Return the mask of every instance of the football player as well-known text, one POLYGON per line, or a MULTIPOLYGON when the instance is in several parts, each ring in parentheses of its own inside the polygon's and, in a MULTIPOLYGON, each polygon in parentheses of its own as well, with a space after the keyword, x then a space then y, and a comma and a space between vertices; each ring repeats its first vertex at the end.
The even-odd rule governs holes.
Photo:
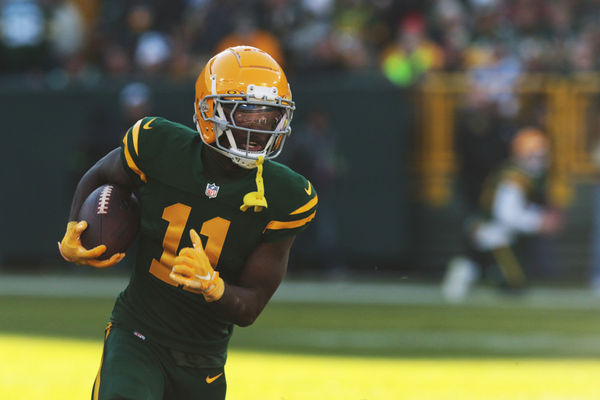
POLYGON ((517 291, 523 288, 527 279, 526 272, 515 250, 522 238, 533 235, 550 234, 557 232, 562 224, 562 214, 548 204, 546 177, 549 164, 549 141, 541 130, 531 127, 526 127, 519 130, 511 142, 511 157, 487 178, 481 195, 479 213, 466 223, 469 257, 456 257, 451 261, 443 283, 443 291, 447 299, 452 301, 461 300, 467 293, 471 284, 475 282, 480 273, 479 268, 487 272, 489 267, 494 266, 500 271, 502 286, 513 291, 517 291))
POLYGON ((224 399, 226 390, 225 366, 228 344, 234 325, 247 326, 255 321, 283 279, 294 237, 315 217, 318 199, 315 189, 306 178, 272 160, 280 153, 290 132, 290 125, 295 107, 285 74, 272 57, 257 48, 238 45, 213 56, 200 74, 195 84, 194 120, 197 131, 159 117, 143 117, 127 131, 120 147, 110 152, 82 176, 74 195, 66 233, 59 247, 64 259, 77 264, 108 267, 120 261, 125 254, 116 254, 106 260, 98 260, 106 246, 86 250, 78 238, 87 226, 86 221, 76 221, 83 200, 97 187, 110 182, 135 189, 141 204, 141 225, 135 267, 128 286, 117 298, 106 332, 102 362, 93 387, 92 399, 224 399))

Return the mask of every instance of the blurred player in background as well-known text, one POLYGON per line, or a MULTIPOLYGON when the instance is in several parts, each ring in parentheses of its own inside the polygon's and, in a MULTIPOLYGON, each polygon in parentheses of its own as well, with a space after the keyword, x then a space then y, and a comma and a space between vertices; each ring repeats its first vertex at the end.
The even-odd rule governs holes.
POLYGON ((482 191, 478 215, 468 220, 465 225, 467 240, 467 256, 454 257, 449 264, 443 284, 443 293, 448 300, 459 301, 467 295, 469 289, 482 273, 490 275, 498 271, 502 287, 514 290, 522 289, 526 283, 527 275, 517 248, 527 236, 556 233, 563 223, 561 213, 548 205, 546 193, 546 180, 549 163, 549 143, 543 132, 537 128, 527 127, 518 131, 511 143, 511 157, 487 178, 482 191))
POLYGON ((317 192, 306 178, 271 160, 280 153, 290 129, 294 106, 289 85, 282 69, 267 53, 252 47, 240 46, 227 49, 212 58, 197 78, 194 119, 197 131, 159 117, 145 117, 136 122, 127 132, 120 147, 108 153, 82 177, 75 192, 66 233, 59 247, 64 258, 77 264, 107 267, 119 262, 125 254, 116 254, 106 260, 98 260, 106 246, 84 249, 79 238, 88 225, 76 218, 85 198, 100 184, 113 183, 135 189, 141 204, 141 231, 134 271, 128 286, 118 297, 107 328, 102 364, 93 388, 93 399, 223 399, 227 390, 224 369, 228 344, 234 325, 247 326, 254 322, 284 277, 293 240, 316 215, 317 192))

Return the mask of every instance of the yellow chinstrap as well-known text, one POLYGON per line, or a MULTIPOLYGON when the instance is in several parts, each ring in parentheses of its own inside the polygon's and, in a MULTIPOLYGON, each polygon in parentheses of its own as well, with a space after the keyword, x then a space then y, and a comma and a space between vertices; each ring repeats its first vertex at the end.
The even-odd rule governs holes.
POLYGON ((248 193, 244 196, 243 200, 243 204, 240 206, 240 210, 244 212, 251 207, 254 207, 254 212, 259 212, 268 207, 266 199, 264 195, 264 184, 262 175, 263 169, 264 157, 260 156, 256 162, 257 168, 256 177, 256 181, 257 191, 248 193))

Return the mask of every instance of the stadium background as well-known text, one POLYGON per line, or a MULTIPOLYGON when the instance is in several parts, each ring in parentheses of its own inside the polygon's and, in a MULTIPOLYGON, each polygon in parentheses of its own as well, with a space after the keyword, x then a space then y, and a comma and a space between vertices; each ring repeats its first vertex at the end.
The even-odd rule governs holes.
MULTIPOLYGON (((261 398, 491 398, 590 398, 600 395, 590 384, 600 352, 597 342, 599 298, 590 289, 593 270, 593 223, 598 205, 594 147, 600 136, 598 125, 600 1, 516 0, 362 1, 358 0, 168 1, 0 0, 0 103, 2 110, 0 241, 0 359, 11 361, 0 379, 1 398, 32 398, 31 393, 51 393, 58 398, 75 398, 60 386, 72 386, 86 394, 97 364, 101 333, 115 294, 125 283, 130 267, 127 262, 104 272, 67 265, 56 252, 76 180, 93 161, 118 143, 133 114, 145 111, 191 125, 193 82, 201 67, 214 52, 237 41, 256 45, 276 54, 286 70, 298 109, 283 160, 310 176, 321 197, 319 218, 295 245, 286 282, 255 327, 237 331, 230 363, 233 369, 237 359, 282 356, 264 363, 288 367, 297 356, 312 357, 293 373, 298 377, 322 365, 335 365, 343 371, 355 360, 368 364, 383 377, 360 389, 350 373, 316 383, 312 394, 296 381, 284 378, 261 398), (534 284, 527 296, 512 300, 482 286, 462 305, 446 305, 437 288, 448 260, 461 251, 460 234, 465 209, 461 181, 464 161, 482 161, 474 153, 495 161, 505 155, 510 135, 523 123, 543 126, 553 141, 552 200, 566 211, 565 226, 558 236, 536 242, 530 266, 534 284), (89 344, 93 354, 80 365, 52 354, 52 348, 72 352, 82 343, 89 344), (43 377, 51 376, 59 359, 63 377, 32 383, 27 369, 34 363, 43 377), (535 369, 560 376, 546 392, 535 369), (452 376, 453 370, 475 375, 474 379, 452 376), (91 375, 75 375, 91 368, 91 375), (475 129, 464 124, 476 120, 475 129)), ((234 372, 233 395, 243 398, 242 375, 234 372)))

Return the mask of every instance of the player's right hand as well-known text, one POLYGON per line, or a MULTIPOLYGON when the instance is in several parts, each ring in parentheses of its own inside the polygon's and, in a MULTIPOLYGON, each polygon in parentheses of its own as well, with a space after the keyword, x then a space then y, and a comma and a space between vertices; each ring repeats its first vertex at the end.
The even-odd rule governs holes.
POLYGON ((81 243, 81 235, 87 227, 87 221, 69 221, 66 232, 61 242, 58 243, 59 252, 65 260, 80 265, 86 265, 100 268, 109 267, 119 262, 125 255, 124 253, 117 253, 108 259, 104 260, 96 259, 106 251, 106 245, 101 245, 89 250, 84 248, 81 243))
POLYGON ((192 248, 188 247, 182 249, 174 261, 174 265, 170 274, 171 279, 193 291, 197 291, 203 294, 204 298, 209 302, 217 301, 223 296, 224 290, 224 283, 223 279, 219 277, 219 273, 214 270, 203 248, 201 240, 195 229, 190 229, 190 236, 193 246, 192 248))

